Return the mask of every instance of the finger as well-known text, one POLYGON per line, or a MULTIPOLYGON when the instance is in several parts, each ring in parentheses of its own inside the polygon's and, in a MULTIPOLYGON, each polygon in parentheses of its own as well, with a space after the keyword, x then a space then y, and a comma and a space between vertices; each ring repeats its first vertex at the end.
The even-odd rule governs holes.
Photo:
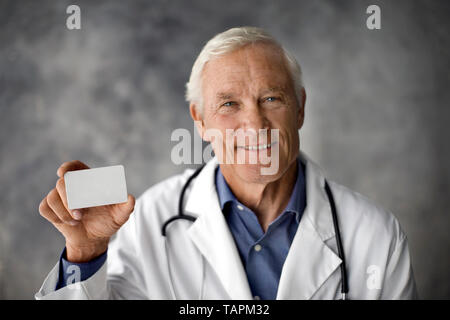
POLYGON ((127 221, 131 213, 133 212, 135 204, 135 198, 132 194, 128 194, 127 202, 123 203, 117 205, 117 210, 114 210, 113 215, 114 220, 117 224, 122 225, 127 221))
POLYGON ((135 198, 133 195, 129 194, 128 193, 127 202, 122 203, 118 204, 119 207, 122 211, 130 213, 133 211, 135 204, 135 198))
POLYGON ((61 199, 66 210, 70 213, 71 211, 68 206, 66 190, 65 186, 65 182, 64 178, 59 178, 56 183, 56 189, 61 199))
POLYGON ((49 206, 58 217, 59 219, 65 223, 73 226, 74 225, 78 224, 78 221, 74 220, 70 214, 66 209, 56 189, 52 189, 47 196, 47 203, 49 206))
POLYGON ((63 204, 66 209, 72 217, 74 219, 80 221, 83 217, 84 210, 83 209, 79 209, 73 210, 69 209, 69 203, 67 202, 66 183, 64 179, 65 178, 59 178, 56 182, 56 190, 57 190, 63 204))
POLYGON ((47 202, 46 196, 41 202, 39 206, 39 209, 40 215, 53 224, 61 224, 62 222, 49 206, 47 202))
POLYGON ((68 204, 64 178, 59 178, 56 184, 56 188, 65 208, 69 213, 73 219, 78 220, 78 221, 82 219, 84 209, 79 209, 73 210, 69 209, 68 204))
POLYGON ((72 161, 65 162, 57 169, 57 173, 58 177, 63 177, 66 172, 69 171, 80 170, 85 169, 89 169, 89 167, 85 164, 82 162, 78 160, 76 160, 72 161))

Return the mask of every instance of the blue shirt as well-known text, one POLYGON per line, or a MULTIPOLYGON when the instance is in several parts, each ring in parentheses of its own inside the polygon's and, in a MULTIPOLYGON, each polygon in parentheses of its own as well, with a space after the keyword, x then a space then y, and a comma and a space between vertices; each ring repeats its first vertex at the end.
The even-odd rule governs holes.
POLYGON ((98 271, 107 259, 107 251, 98 257, 88 262, 84 263, 73 263, 66 260, 66 249, 64 249, 61 255, 60 260, 59 277, 56 289, 57 290, 69 284, 75 283, 75 282, 87 280, 87 279, 98 271))
MULTIPOLYGON (((239 202, 230 189, 223 176, 219 167, 216 171, 215 179, 220 205, 235 241, 244 267, 253 296, 263 299, 275 299, 277 291, 282 268, 291 244, 296 232, 303 212, 306 205, 306 199, 304 165, 297 159, 298 171, 296 182, 288 204, 284 210, 269 226, 265 234, 258 221, 255 213, 239 202)), ((60 268, 59 278, 56 289, 63 287, 74 280, 74 266, 80 271, 80 281, 86 280, 98 271, 106 260, 107 252, 87 263, 71 263, 66 260, 65 248, 60 258, 60 268)))
POLYGON ((233 236, 246 272, 251 291, 255 298, 266 299, 276 299, 279 281, 283 265, 296 232, 303 212, 306 205, 306 197, 304 171, 304 165, 298 160, 297 179, 289 201, 285 209, 268 227, 267 231, 264 233, 255 213, 238 201, 231 191, 222 174, 219 167, 216 172, 216 185, 221 207, 233 236))

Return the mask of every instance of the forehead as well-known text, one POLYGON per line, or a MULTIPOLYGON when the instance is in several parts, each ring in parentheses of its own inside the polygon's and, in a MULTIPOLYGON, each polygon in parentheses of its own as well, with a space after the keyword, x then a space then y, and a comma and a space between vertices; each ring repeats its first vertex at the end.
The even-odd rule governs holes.
POLYGON ((203 70, 202 77, 202 85, 204 94, 213 94, 217 91, 232 91, 248 89, 260 89, 261 87, 274 88, 284 88, 289 86, 290 82, 290 78, 284 57, 280 49, 272 44, 258 43, 246 46, 214 59, 207 62, 203 70))

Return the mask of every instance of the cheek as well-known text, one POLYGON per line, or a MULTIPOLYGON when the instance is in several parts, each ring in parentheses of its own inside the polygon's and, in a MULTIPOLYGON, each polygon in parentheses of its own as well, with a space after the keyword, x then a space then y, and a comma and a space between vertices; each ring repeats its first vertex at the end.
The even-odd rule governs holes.
POLYGON ((211 114, 204 118, 204 125, 205 130, 204 134, 205 140, 211 143, 213 148, 221 147, 221 145, 225 143, 226 135, 226 130, 233 127, 230 126, 230 121, 226 119, 222 116, 215 114, 211 114))
POLYGON ((217 129, 221 131, 225 134, 226 129, 235 129, 239 127, 239 121, 234 116, 226 115, 216 113, 210 117, 211 118, 204 122, 208 128, 213 128, 217 129))
POLYGON ((297 128, 297 121, 298 113, 293 111, 286 108, 273 113, 270 116, 270 121, 272 122, 272 126, 276 128, 282 128, 283 131, 291 131, 295 129, 293 128, 297 128))
POLYGON ((295 148, 298 138, 297 117, 297 113, 294 114, 291 112, 285 113, 277 119, 278 121, 275 127, 281 128, 280 133, 281 139, 285 140, 284 143, 284 149, 288 149, 295 148))

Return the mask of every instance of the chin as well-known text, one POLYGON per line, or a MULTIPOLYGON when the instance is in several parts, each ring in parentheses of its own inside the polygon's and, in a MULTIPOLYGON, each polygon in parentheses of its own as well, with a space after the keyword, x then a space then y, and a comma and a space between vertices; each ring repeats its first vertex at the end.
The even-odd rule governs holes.
POLYGON ((272 182, 280 179, 284 172, 286 168, 280 164, 280 166, 276 172, 272 174, 262 174, 266 169, 266 173, 270 167, 270 165, 254 164, 237 164, 233 165, 233 170, 240 178, 248 183, 255 183, 264 184, 272 182))

